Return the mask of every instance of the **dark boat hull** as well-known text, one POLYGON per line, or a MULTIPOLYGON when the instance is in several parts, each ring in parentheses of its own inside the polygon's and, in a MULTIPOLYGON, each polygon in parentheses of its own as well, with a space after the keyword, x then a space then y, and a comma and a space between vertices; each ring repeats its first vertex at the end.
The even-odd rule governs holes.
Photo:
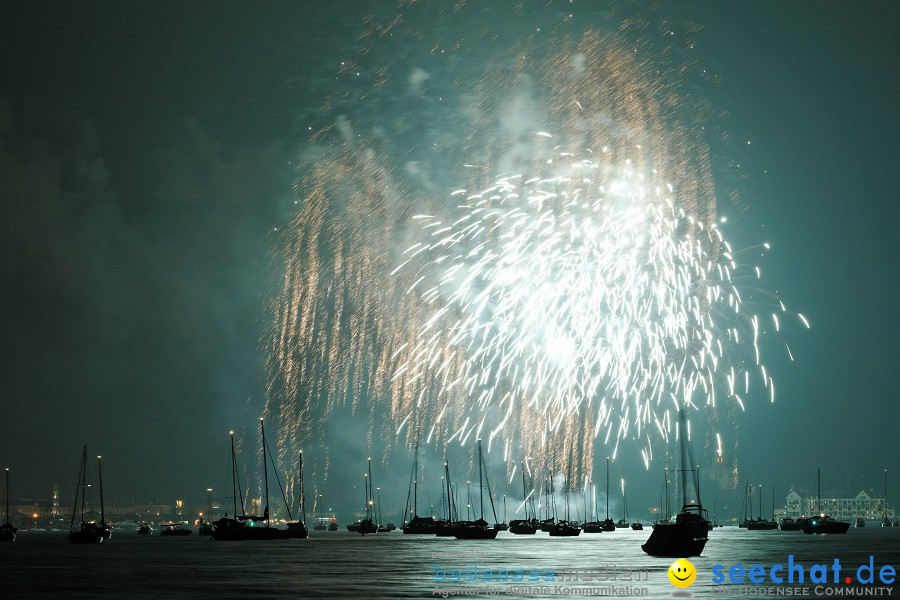
POLYGON ((653 529, 650 538, 641 547, 644 552, 652 556, 671 557, 675 558, 701 555, 708 539, 695 537, 684 528, 674 524, 668 525, 659 525, 653 529))
POLYGON ((565 523, 558 523, 554 528, 550 530, 549 535, 553 537, 574 537, 580 535, 581 531, 579 527, 565 523))
POLYGON ((357 532, 363 535, 370 534, 374 534, 378 533, 379 529, 375 523, 370 520, 365 520, 360 522, 358 527, 357 532))
POLYGON ((437 522, 435 528, 434 532, 436 536, 441 537, 453 537, 456 528, 461 524, 457 522, 451 522, 443 521, 441 522, 437 522))
POLYGON ((534 535, 537 530, 536 524, 530 520, 514 520, 510 522, 508 531, 514 534, 521 535, 534 535))
POLYGON ((771 530, 778 529, 778 524, 774 521, 759 520, 755 521, 752 521, 747 524, 747 530, 757 531, 758 530, 771 530))
POLYGON ((87 526, 79 530, 70 532, 68 537, 71 543, 101 543, 104 539, 96 527, 91 526, 87 526))
POLYGON ((16 534, 17 528, 13 527, 11 524, 7 523, 0 527, 0 542, 14 542, 16 538, 16 534))
POLYGON ((813 518, 801 527, 801 531, 807 534, 845 534, 849 530, 850 524, 849 522, 834 521, 829 519, 817 519, 813 518))
POLYGON ((304 524, 299 522, 289 522, 287 525, 287 530, 289 533, 289 537, 295 539, 304 539, 308 538, 309 534, 308 530, 304 524))
POLYGON ((784 519, 780 524, 780 529, 783 531, 800 531, 802 527, 808 520, 804 518, 799 518, 797 519, 784 519))
POLYGON ((604 530, 601 522, 593 521, 583 523, 582 527, 582 531, 586 533, 603 533, 604 530))
POLYGON ((454 531, 453 536, 459 539, 473 540, 478 539, 495 539, 499 531, 496 527, 484 527, 476 525, 465 525, 456 528, 454 531))
POLYGON ((424 535, 435 534, 437 523, 433 518, 429 518, 414 516, 407 524, 402 527, 403 534, 424 535))
POLYGON ((699 506, 685 507, 677 517, 675 523, 659 523, 653 528, 650 538, 641 547, 644 552, 653 556, 679 558, 701 555, 708 539, 708 522, 702 515, 706 512, 699 506))

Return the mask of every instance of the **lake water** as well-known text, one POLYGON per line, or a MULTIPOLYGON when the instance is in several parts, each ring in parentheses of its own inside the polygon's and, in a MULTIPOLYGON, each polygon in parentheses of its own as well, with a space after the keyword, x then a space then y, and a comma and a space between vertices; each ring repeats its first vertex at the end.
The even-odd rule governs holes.
MULTIPOLYGON (((686 591, 699 598, 737 596, 747 589, 740 585, 713 585, 713 565, 723 565, 726 572, 734 563, 748 568, 759 563, 768 571, 773 564, 786 564, 792 554, 795 562, 805 565, 806 583, 780 586, 801 594, 808 587, 809 597, 845 597, 849 587, 860 587, 856 584, 856 569, 874 557, 876 583, 868 585, 869 593, 886 598, 897 586, 878 583, 878 569, 890 564, 896 571, 900 562, 900 528, 853 528, 845 535, 809 536, 800 532, 747 531, 733 527, 713 530, 703 556, 690 559, 698 571, 696 582, 686 590, 678 590, 668 581, 667 570, 674 560, 646 556, 639 547, 650 535, 649 527, 643 531, 620 530, 574 538, 550 538, 546 533, 524 537, 502 532, 495 541, 461 541, 433 536, 403 536, 399 531, 365 537, 347 532, 312 532, 310 539, 258 542, 215 542, 195 534, 183 538, 140 536, 133 532, 114 531, 113 537, 99 545, 77 545, 68 542, 65 533, 20 531, 16 543, 0 544, 3 583, 0 598, 434 598, 435 587, 457 592, 462 587, 468 593, 459 597, 514 597, 508 593, 510 586, 529 586, 525 598, 557 597, 646 592, 645 597, 668 598, 686 591), (466 571, 476 564, 479 575, 492 568, 492 575, 504 569, 509 578, 516 570, 537 571, 544 578, 553 569, 554 581, 524 582, 449 581, 466 577, 466 571), (808 581, 813 564, 827 564, 829 583, 822 588, 808 581), (855 586, 835 585, 831 582, 835 557, 841 562, 841 580, 850 575, 855 586), (478 558, 437 557, 433 553, 477 553, 478 558), (565 571, 579 571, 579 581, 565 580, 565 571)), ((778 586, 767 583, 754 588, 756 592, 775 592, 778 586)))

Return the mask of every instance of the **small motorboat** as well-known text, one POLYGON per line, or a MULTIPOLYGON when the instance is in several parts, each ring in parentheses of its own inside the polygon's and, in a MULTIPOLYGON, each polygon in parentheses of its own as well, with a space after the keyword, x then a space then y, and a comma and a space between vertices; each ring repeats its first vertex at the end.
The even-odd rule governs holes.
POLYGON ((161 523, 160 536, 187 536, 191 534, 193 530, 184 528, 181 523, 171 522, 161 523))

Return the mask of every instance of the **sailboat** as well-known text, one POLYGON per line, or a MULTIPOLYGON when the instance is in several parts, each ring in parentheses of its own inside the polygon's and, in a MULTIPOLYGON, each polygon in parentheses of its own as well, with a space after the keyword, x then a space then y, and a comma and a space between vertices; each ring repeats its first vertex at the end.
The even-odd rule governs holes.
POLYGON ((377 494, 375 509, 372 514, 377 514, 377 533, 387 533, 396 529, 396 525, 392 523, 385 525, 382 518, 380 494, 380 488, 376 488, 377 494))
POLYGON ((616 528, 626 528, 630 526, 627 520, 627 504, 625 494, 624 479, 621 479, 621 487, 623 502, 623 516, 620 520, 616 522, 616 528))
MULTIPOLYGON (((445 457, 444 466, 445 475, 444 478, 446 490, 446 503, 447 511, 445 520, 436 521, 434 533, 439 537, 450 537, 454 535, 454 531, 459 523, 454 498, 452 491, 453 485, 450 478, 449 471, 449 465, 445 457)), ((444 491, 442 488, 442 496, 444 491)))
POLYGON ((100 543, 104 539, 97 526, 93 523, 86 522, 84 518, 84 510, 86 485, 86 444, 83 449, 83 457, 81 463, 73 508, 72 518, 70 524, 69 540, 74 543, 100 543), (79 502, 79 494, 81 498, 81 515, 80 526, 78 530, 74 530, 74 521, 79 502))
POLYGON ((809 519, 800 529, 807 534, 824 534, 828 533, 835 534, 845 534, 848 530, 850 526, 849 522, 836 521, 831 517, 824 514, 821 510, 820 469, 817 469, 817 515, 809 519))
POLYGON ((539 522, 540 531, 548 532, 554 527, 556 520, 556 515, 555 492, 553 480, 553 472, 551 467, 549 477, 544 487, 545 497, 546 498, 544 507, 545 511, 545 519, 539 522))
POLYGON ((701 507, 699 479, 695 470, 690 470, 693 476, 696 504, 690 504, 687 489, 687 465, 694 463, 686 437, 685 421, 683 411, 679 410, 679 418, 681 450, 683 506, 674 523, 658 522, 654 528, 649 539, 641 547, 648 555, 681 558, 692 556, 700 556, 708 539, 708 526, 707 511, 701 507))
POLYGON ((0 542, 11 542, 15 541, 16 537, 17 528, 12 525, 9 520, 9 468, 6 468, 6 523, 0 526, 0 542))
POLYGON ((661 492, 659 511, 660 518, 657 518, 652 525, 653 529, 659 524, 667 524, 671 522, 670 515, 671 515, 669 483, 668 476, 668 468, 664 468, 664 484, 663 488, 665 495, 665 503, 663 503, 663 497, 661 492))
POLYGON ((616 524, 609 516, 609 459, 607 456, 606 463, 606 519, 601 524, 602 529, 605 531, 614 531, 616 528, 616 524))
POLYGON ((499 530, 496 526, 490 528, 484 519, 483 508, 483 487, 486 480, 495 523, 496 523, 496 513, 493 502, 493 498, 490 492, 490 486, 484 469, 481 442, 479 438, 478 443, 480 515, 478 520, 461 522, 456 525, 453 530, 453 535, 458 539, 495 539, 499 530))
MULTIPOLYGON (((591 516, 592 520, 584 522, 581 527, 582 531, 586 533, 601 533, 604 531, 602 522, 597 519, 596 510, 596 490, 594 485, 592 485, 592 507, 591 516)), ((585 518, 587 519, 587 513, 585 518)))
MULTIPOLYGON (((302 451, 299 454, 299 488, 298 511, 298 520, 293 520, 290 511, 286 497, 284 502, 288 512, 289 519, 286 524, 289 537, 294 538, 303 539, 307 538, 309 534, 306 524, 304 479, 303 474, 303 460, 302 451)), ((280 477, 279 479, 279 486, 281 487, 280 477)), ((284 494, 283 487, 281 492, 284 494)))
POLYGON ((892 527, 892 523, 887 515, 887 471, 885 468, 884 473, 884 489, 883 512, 883 520, 880 527, 892 527))
POLYGON ((374 534, 378 532, 378 528, 374 521, 374 516, 373 512, 374 504, 374 496, 372 484, 371 469, 371 457, 368 460, 368 475, 364 474, 366 518, 358 524, 357 532, 363 535, 367 534, 374 534))
POLYGON ((742 506, 739 527, 746 529, 752 520, 752 487, 748 482, 745 486, 745 492, 742 501, 742 506))
POLYGON ((504 493, 503 498, 503 521, 495 525, 501 531, 506 531, 510 528, 506 520, 506 496, 504 493))
MULTIPOLYGON (((580 535, 581 528, 569 520, 569 497, 570 487, 568 474, 566 474, 566 481, 564 490, 565 506, 565 519, 557 521, 553 527, 549 530, 549 535, 553 537, 572 537, 580 535)), ((569 468, 571 469, 571 458, 569 468)))
POLYGON ((411 475, 410 486, 408 490, 407 502, 407 506, 404 510, 404 522, 402 526, 402 534, 435 534, 436 522, 433 516, 427 517, 422 517, 417 514, 417 498, 418 462, 419 441, 417 436, 415 449, 413 469, 411 475), (412 496, 412 507, 409 506, 410 492, 412 496), (408 523, 406 519, 407 514, 410 517, 408 523))
POLYGON ((747 521, 747 530, 771 530, 779 528, 774 516, 774 486, 773 489, 773 498, 772 502, 773 518, 771 521, 767 520, 762 517, 762 509, 761 505, 762 501, 762 485, 759 486, 759 511, 758 516, 755 520, 751 519, 747 521))
MULTIPOLYGON (((246 515, 242 494, 241 497, 241 516, 236 516, 236 500, 235 504, 235 518, 224 517, 216 521, 212 539, 219 541, 237 541, 286 539, 293 537, 290 531, 275 528, 271 526, 269 511, 268 464, 266 457, 267 450, 263 419, 260 418, 265 495, 266 502, 263 516, 246 515), (265 526, 256 525, 265 521, 265 526)), ((231 440, 233 475, 233 487, 237 482, 236 499, 241 493, 237 477, 236 462, 234 450, 234 434, 230 432, 231 440)))
POLYGON ((101 456, 97 456, 98 464, 98 468, 99 486, 100 496, 101 518, 100 523, 97 524, 97 528, 101 536, 105 539, 111 539, 111 527, 106 523, 105 518, 103 486, 102 477, 101 456))
POLYGON ((529 500, 532 500, 531 504, 533 508, 533 488, 531 493, 527 493, 526 486, 526 476, 524 466, 524 462, 521 465, 522 473, 523 499, 523 505, 525 509, 525 519, 515 519, 509 522, 509 531, 514 534, 523 535, 534 535, 538 527, 537 521, 533 513, 529 513, 529 500))
POLYGON ((322 531, 327 530, 326 519, 323 512, 323 503, 320 499, 322 495, 316 495, 315 498, 318 505, 318 517, 316 518, 316 522, 313 529, 317 531, 322 531))
MULTIPOLYGON (((625 488, 624 479, 622 479, 623 512, 624 514, 623 521, 627 524, 627 502, 625 492, 625 488)), ((641 522, 635 521, 630 524, 631 530, 641 530, 644 528, 641 522)))
POLYGON ((214 525, 209 520, 212 514, 212 502, 211 500, 212 488, 207 488, 208 500, 208 505, 206 515, 201 515, 200 522, 198 526, 198 534, 202 536, 212 536, 214 529, 214 525))

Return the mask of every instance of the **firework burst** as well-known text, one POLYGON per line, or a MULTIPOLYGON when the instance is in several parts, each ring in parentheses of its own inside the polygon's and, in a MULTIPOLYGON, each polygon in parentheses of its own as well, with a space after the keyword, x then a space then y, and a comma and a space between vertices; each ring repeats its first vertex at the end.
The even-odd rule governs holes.
MULTIPOLYGON (((305 442, 324 440, 325 421, 344 412, 368 415, 367 445, 383 445, 386 458, 394 443, 409 446, 420 433, 439 447, 485 437, 495 449, 499 443, 511 475, 519 460, 585 481, 591 477, 597 439, 616 453, 622 440, 635 439, 646 465, 653 457, 654 439, 669 440, 677 407, 699 407, 715 424, 722 410, 728 424, 743 407, 752 378, 774 395, 774 386, 759 358, 760 319, 744 303, 734 275, 741 268, 717 224, 704 107, 673 82, 683 79, 688 67, 676 60, 650 61, 651 50, 616 34, 589 31, 578 37, 528 38, 491 62, 464 98, 467 127, 447 155, 462 158, 459 172, 430 173, 429 193, 443 181, 462 181, 446 202, 412 190, 411 175, 422 176, 424 169, 374 142, 375 136, 353 132, 348 121, 315 132, 311 142, 328 145, 316 153, 297 188, 299 211, 283 239, 284 281, 272 308, 275 316, 267 350, 269 379, 265 414, 277 419, 278 447, 288 463, 305 442), (534 132, 537 122, 552 133, 534 132)), ((389 70, 378 67, 371 94, 389 86, 389 70)), ((323 461, 310 460, 314 479, 328 475, 327 449, 323 461)), ((721 434, 715 430, 706 439, 722 449, 721 434)))
POLYGON ((409 359, 400 366, 394 377, 409 373, 413 385, 428 373, 441 373, 430 432, 442 431, 449 441, 499 437, 506 448, 520 448, 526 456, 580 456, 582 470, 589 468, 588 440, 598 437, 617 450, 620 439, 642 438, 645 464, 652 458, 652 438, 667 439, 679 407, 713 407, 726 400, 741 406, 752 375, 775 393, 772 383, 759 359, 759 317, 745 311, 731 275, 737 266, 718 226, 704 224, 685 212, 660 174, 636 172, 629 159, 619 166, 579 157, 553 146, 550 134, 537 134, 557 156, 547 160, 548 177, 506 176, 478 194, 457 193, 464 200, 452 222, 425 215, 415 217, 421 224, 423 241, 408 247, 403 268, 421 273, 413 287, 422 301, 439 307, 422 328, 409 359), (748 348, 755 358, 747 367, 744 358, 748 348), (459 355, 464 361, 444 360, 459 355))

